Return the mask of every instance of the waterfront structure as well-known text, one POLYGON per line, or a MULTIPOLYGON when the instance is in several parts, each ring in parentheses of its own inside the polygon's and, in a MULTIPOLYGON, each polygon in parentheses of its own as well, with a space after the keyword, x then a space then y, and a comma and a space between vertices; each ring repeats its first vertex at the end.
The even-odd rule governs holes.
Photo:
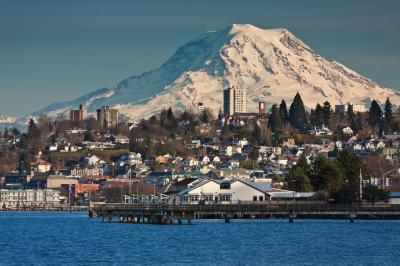
POLYGON ((181 192, 180 195, 182 202, 187 202, 196 204, 202 201, 207 204, 217 203, 221 203, 221 204, 241 201, 248 202, 256 202, 269 200, 269 195, 266 193, 272 189, 269 183, 254 183, 241 180, 225 180, 219 181, 211 179, 203 179, 196 182, 194 182, 190 188, 181 192))
POLYGON ((237 113, 247 113, 247 92, 245 89, 241 89, 232 87, 231 88, 225 89, 223 92, 223 104, 224 114, 227 115, 233 115, 237 113))
POLYGON ((117 126, 119 117, 117 109, 113 109, 108 106, 102 106, 101 108, 97 110, 97 117, 99 129, 102 130, 112 128, 117 126))
POLYGON ((24 190, 20 189, 16 190, 0 189, 0 208, 5 209, 13 209, 39 207, 55 207, 60 205, 61 200, 59 191, 50 189, 30 189, 24 190))
POLYGON ((81 105, 80 104, 79 109, 74 109, 70 111, 70 121, 72 125, 72 126, 77 127, 82 127, 83 123, 83 106, 81 105))

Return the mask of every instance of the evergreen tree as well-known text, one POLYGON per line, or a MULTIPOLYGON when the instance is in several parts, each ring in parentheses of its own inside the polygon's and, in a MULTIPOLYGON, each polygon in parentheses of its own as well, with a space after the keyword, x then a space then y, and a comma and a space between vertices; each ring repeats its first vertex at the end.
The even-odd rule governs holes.
POLYGON ((28 125, 27 135, 28 139, 34 139, 40 137, 40 133, 38 128, 37 128, 36 124, 32 118, 31 118, 28 125))
POLYGON ((299 93, 297 93, 294 98, 289 110, 289 119, 291 123, 295 128, 300 129, 304 129, 306 122, 307 122, 306 113, 303 102, 299 93))
POLYGON ((310 176, 311 183, 316 190, 323 191, 333 191, 342 186, 344 182, 343 174, 337 165, 332 162, 328 160, 323 156, 318 156, 314 162, 312 166, 312 172, 310 176))
POLYGON ((316 126, 321 127, 324 122, 324 117, 323 110, 322 106, 318 103, 317 104, 313 113, 315 113, 312 116, 312 122, 314 126, 316 126))
POLYGON ((271 110, 268 122, 268 126, 271 128, 272 132, 277 132, 281 130, 282 128, 282 122, 280 112, 276 104, 273 104, 271 108, 271 110))
POLYGON ((361 114, 358 112, 354 117, 351 122, 350 126, 352 129, 354 133, 357 133, 360 129, 361 131, 362 125, 362 121, 361 114))
POLYGON ((391 132, 391 131, 393 128, 394 127, 392 105, 389 99, 390 98, 387 98, 385 103, 384 112, 384 128, 385 132, 391 132))
POLYGON ((325 102, 324 103, 322 108, 323 118, 323 123, 327 126, 329 125, 329 121, 332 115, 333 111, 331 106, 329 102, 327 101, 325 102))
POLYGON ((272 131, 270 127, 267 127, 264 134, 265 136, 264 142, 263 144, 270 146, 272 146, 272 131))
POLYGON ((348 122, 351 124, 354 118, 353 104, 352 106, 349 102, 347 105, 347 109, 346 114, 348 122))
POLYGON ((282 100, 279 107, 279 111, 281 120, 283 123, 286 123, 288 119, 288 112, 286 102, 283 100, 282 100))
POLYGON ((251 134, 253 141, 257 143, 257 144, 261 144, 263 142, 262 137, 262 133, 260 127, 256 124, 254 124, 254 128, 251 134))
MULTIPOLYGON (((363 170, 363 163, 361 158, 352 154, 349 150, 340 151, 335 162, 335 166, 338 168, 343 179, 337 179, 339 182, 335 184, 331 188, 332 192, 331 194, 337 203, 353 203, 357 200, 360 181, 360 169, 363 170)), ((330 175, 335 170, 330 170, 328 175, 330 175)))
POLYGON ((382 113, 381 109, 378 103, 374 100, 371 103, 371 105, 368 113, 369 115, 369 123, 374 126, 376 126, 380 125, 381 121, 382 113))
POLYGON ((212 120, 214 119, 211 111, 209 108, 205 108, 202 113, 200 117, 199 116, 200 121, 207 124, 208 123, 212 120))
POLYGON ((369 185, 363 188, 363 199, 371 203, 374 203, 378 201, 382 201, 387 202, 389 199, 389 192, 379 188, 373 185, 369 185))
POLYGON ((310 182, 309 176, 310 174, 311 169, 304 155, 302 155, 299 160, 297 164, 289 171, 287 178, 288 188, 295 191, 304 192, 313 191, 313 188, 310 182))
POLYGON ((4 129, 3 138, 8 139, 10 138, 10 133, 8 128, 6 128, 4 129))
POLYGON ((171 121, 174 119, 174 115, 171 107, 169 107, 169 109, 167 111, 167 118, 170 122, 171 121))

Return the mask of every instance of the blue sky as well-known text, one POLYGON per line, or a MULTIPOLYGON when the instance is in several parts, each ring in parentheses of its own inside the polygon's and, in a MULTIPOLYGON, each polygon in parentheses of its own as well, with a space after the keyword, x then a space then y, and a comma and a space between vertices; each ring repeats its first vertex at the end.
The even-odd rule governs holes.
POLYGON ((301 0, 259 1, 211 0, 192 1, 186 0, 98 1, 59 1, 55 0, 39 1, 0 0, 0 114, 20 116, 39 109, 53 102, 69 100, 99 88, 111 86, 125 78, 158 67, 181 45, 205 31, 223 28, 232 23, 248 23, 267 28, 284 27, 288 29, 322 55, 336 60, 388 87, 400 88, 400 18, 400 1, 340 0, 331 1, 301 0))

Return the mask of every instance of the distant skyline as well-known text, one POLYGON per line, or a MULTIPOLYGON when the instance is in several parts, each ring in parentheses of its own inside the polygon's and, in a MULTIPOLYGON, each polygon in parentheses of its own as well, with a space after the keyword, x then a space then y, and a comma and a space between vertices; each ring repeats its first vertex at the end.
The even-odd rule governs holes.
POLYGON ((400 89, 400 20, 397 16, 400 12, 400 1, 345 0, 329 1, 312 0, 296 1, 237 1, 233 0, 205 1, 185 1, 181 0, 159 1, 152 0, 142 1, 12 1, 0 0, 0 113, 15 116, 22 116, 55 102, 70 100, 99 88, 113 86, 123 79, 156 68, 168 59, 179 46, 198 36, 205 31, 221 29, 233 23, 248 23, 263 28, 286 28, 309 45, 324 57, 334 59, 387 87, 400 89))

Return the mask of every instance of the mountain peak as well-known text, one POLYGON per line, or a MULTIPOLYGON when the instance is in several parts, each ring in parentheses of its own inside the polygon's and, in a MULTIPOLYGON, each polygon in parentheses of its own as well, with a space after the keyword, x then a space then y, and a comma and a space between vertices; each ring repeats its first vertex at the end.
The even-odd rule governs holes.
POLYGON ((395 105, 400 105, 400 96, 393 90, 385 88, 338 63, 322 57, 301 40, 284 28, 272 29, 262 29, 250 24, 232 24, 224 29, 207 33, 179 47, 169 59, 157 69, 125 79, 111 89, 106 89, 70 102, 50 106, 41 112, 56 114, 74 108, 80 104, 84 104, 90 112, 102 105, 117 106, 123 114, 132 118, 147 117, 169 107, 182 110, 191 109, 199 102, 217 113, 222 104, 222 90, 228 86, 233 85, 246 89, 249 99, 249 111, 256 111, 258 101, 265 101, 269 106, 284 99, 289 104, 298 90, 307 108, 312 108, 319 102, 329 101, 333 105, 340 103, 356 103, 369 104, 371 98, 383 103, 388 96, 395 105))

